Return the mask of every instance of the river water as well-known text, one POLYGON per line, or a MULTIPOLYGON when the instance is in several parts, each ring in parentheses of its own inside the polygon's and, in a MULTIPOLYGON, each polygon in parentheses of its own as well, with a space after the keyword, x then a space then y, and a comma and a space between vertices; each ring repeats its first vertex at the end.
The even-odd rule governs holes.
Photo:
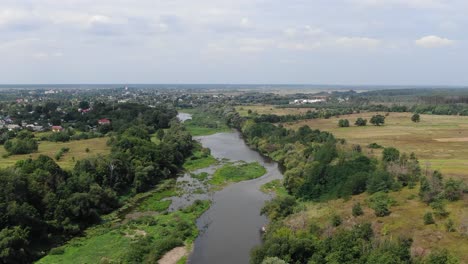
POLYGON ((267 169, 267 173, 262 177, 252 180, 245 181, 230 185, 222 190, 213 194, 212 198, 213 204, 196 222, 201 231, 199 236, 196 240, 194 250, 189 259, 188 263, 195 264, 206 264, 217 263, 230 264, 249 263, 250 250, 256 245, 261 244, 260 228, 267 223, 266 217, 260 215, 260 211, 266 200, 272 198, 259 190, 261 185, 275 179, 283 179, 277 163, 263 157, 257 152, 250 149, 245 143, 238 132, 222 133, 207 136, 195 137, 203 146, 211 149, 211 154, 217 159, 228 159, 232 161, 258 162, 267 169))
MULTIPOLYGON (((260 211, 264 204, 272 196, 260 192, 261 185, 276 179, 282 179, 282 175, 276 162, 264 157, 246 145, 239 132, 233 130, 229 133, 219 133, 214 135, 193 137, 205 147, 210 149, 213 156, 219 160, 258 162, 267 169, 267 173, 259 178, 232 184, 219 191, 196 194, 192 192, 173 198, 170 210, 174 210, 192 203, 194 199, 208 199, 212 200, 212 205, 197 221, 200 234, 195 241, 193 251, 188 260, 189 264, 238 264, 249 263, 251 249, 261 243, 260 229, 267 223, 266 217, 260 215, 260 211)), ((188 173, 177 180, 186 183, 186 189, 206 188, 207 186, 193 179, 188 173)), ((211 174, 216 170, 218 165, 196 171, 193 173, 207 172, 211 174)), ((191 119, 191 115, 180 112, 178 116, 181 121, 191 119)))

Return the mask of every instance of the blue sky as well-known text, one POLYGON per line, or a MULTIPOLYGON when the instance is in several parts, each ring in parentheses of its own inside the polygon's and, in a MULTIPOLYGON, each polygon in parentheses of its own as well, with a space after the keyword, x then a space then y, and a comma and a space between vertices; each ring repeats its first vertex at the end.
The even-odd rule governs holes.
POLYGON ((468 45, 468 1, 462 0, 204 0, 0 0, 0 83, 283 83, 338 84, 468 85, 468 45))

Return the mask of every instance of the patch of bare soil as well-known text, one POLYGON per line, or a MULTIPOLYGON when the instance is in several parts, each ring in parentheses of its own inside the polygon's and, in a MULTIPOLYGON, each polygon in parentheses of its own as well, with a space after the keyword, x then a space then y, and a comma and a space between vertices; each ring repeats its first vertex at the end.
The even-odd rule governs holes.
POLYGON ((462 137, 460 138, 439 138, 435 139, 436 141, 443 142, 468 142, 468 137, 462 137))
POLYGON ((182 247, 177 247, 166 253, 158 262, 158 264, 176 264, 178 260, 179 260, 183 257, 188 253, 186 247, 184 246, 180 246, 182 247))

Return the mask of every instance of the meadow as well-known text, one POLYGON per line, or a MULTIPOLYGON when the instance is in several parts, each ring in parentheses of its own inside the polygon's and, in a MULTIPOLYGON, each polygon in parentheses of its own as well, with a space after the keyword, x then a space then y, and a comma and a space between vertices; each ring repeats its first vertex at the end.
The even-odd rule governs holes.
POLYGON ((111 147, 107 145, 108 137, 104 137, 100 138, 95 138, 91 139, 77 140, 66 142, 39 141, 38 151, 34 153, 21 155, 13 155, 6 157, 7 152, 2 145, 0 148, 0 169, 14 165, 18 160, 22 160, 30 158, 36 158, 40 155, 46 155, 54 159, 57 152, 62 148, 69 148, 69 151, 63 154, 59 161, 55 162, 64 169, 71 169, 77 161, 93 155, 102 154, 104 155, 109 153, 111 147))
POLYGON ((364 147, 374 142, 385 147, 396 147, 402 152, 410 153, 414 152, 419 159, 422 169, 430 171, 437 169, 441 171, 445 176, 461 179, 468 183, 468 117, 460 116, 421 115, 421 121, 416 123, 411 121, 412 113, 389 113, 385 120, 385 125, 381 126, 374 126, 368 123, 368 125, 363 127, 358 127, 353 124, 359 116, 369 121, 372 115, 379 113, 362 113, 357 114, 345 115, 328 119, 318 119, 306 120, 285 124, 286 127, 296 129, 303 125, 307 125, 314 129, 318 129, 331 132, 337 137, 345 139, 350 144, 358 144, 362 146, 364 151, 372 155, 379 155, 380 150, 366 148, 364 147), (351 127, 338 127, 338 119, 348 119, 350 123, 351 127))

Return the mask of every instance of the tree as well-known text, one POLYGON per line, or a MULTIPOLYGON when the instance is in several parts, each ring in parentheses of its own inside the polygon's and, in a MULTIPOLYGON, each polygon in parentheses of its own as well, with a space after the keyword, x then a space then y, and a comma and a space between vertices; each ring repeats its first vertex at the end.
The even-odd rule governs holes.
POLYGON ((341 225, 342 221, 341 217, 339 215, 335 214, 333 214, 330 220, 331 225, 335 227, 337 227, 341 225))
POLYGON ((396 148, 390 147, 386 148, 385 147, 382 153, 382 160, 385 162, 393 162, 398 161, 400 156, 400 153, 396 148))
POLYGON ((411 120, 414 122, 420 122, 420 115, 416 113, 413 115, 412 114, 411 120))
POLYGON ((458 180, 458 181, 451 178, 447 180, 444 187, 444 197, 450 201, 455 201, 460 199, 462 195, 463 190, 462 185, 463 187, 463 182, 462 180, 458 180))
POLYGON ((84 109, 89 109, 90 107, 90 105, 88 101, 80 101, 79 106, 79 108, 84 109))
POLYGON ((355 121, 355 125, 358 126, 366 126, 367 124, 367 119, 364 119, 360 117, 355 121))
POLYGON ((345 119, 340 119, 338 123, 338 126, 341 127, 349 127, 349 120, 345 119))
POLYGON ((377 126, 383 125, 385 122, 385 116, 379 114, 377 115, 372 116, 371 120, 370 118, 370 123, 377 126))

